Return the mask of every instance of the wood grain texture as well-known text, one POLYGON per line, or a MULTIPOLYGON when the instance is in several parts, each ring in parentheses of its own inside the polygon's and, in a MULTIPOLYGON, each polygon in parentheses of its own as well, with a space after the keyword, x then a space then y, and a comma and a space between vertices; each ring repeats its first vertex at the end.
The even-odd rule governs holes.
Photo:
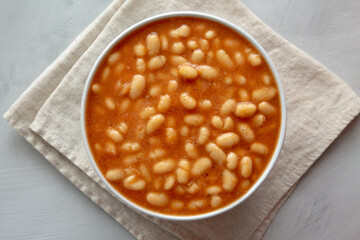
MULTIPOLYGON (((134 239, 129 233, 79 191, 54 168, 24 140, 11 129, 4 120, 0 118, 0 239, 134 239)), ((360 121, 358 116, 347 128, 303 178, 290 198, 281 209, 263 239, 357 239, 360 235, 360 173, 360 121)), ((111 0, 78 1, 66 0, 45 1, 3 0, 0 5, 0 112, 4 113, 11 104, 31 83, 68 45, 92 20, 104 10, 111 0)), ((307 0, 299 1, 267 0, 243 0, 245 4, 266 23, 288 40, 314 57, 342 78, 360 95, 360 19, 358 15, 360 11, 360 2, 356 0, 307 0)))

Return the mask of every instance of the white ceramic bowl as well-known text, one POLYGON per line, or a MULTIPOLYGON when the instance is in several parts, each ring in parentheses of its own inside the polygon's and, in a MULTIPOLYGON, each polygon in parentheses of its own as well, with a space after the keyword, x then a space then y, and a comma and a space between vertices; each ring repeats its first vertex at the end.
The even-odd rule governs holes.
POLYGON ((86 82, 82 98, 81 113, 81 121, 82 135, 86 150, 94 169, 108 189, 123 202, 134 209, 149 215, 163 219, 179 221, 190 221, 203 219, 215 216, 231 209, 243 202, 253 193, 266 178, 276 162, 280 153, 284 141, 286 126, 286 108, 284 92, 282 86, 278 73, 270 58, 263 48, 246 32, 235 25, 221 18, 208 14, 196 12, 187 12, 172 12, 154 16, 141 21, 127 29, 115 38, 104 50, 99 56, 91 70, 86 82), (270 68, 278 86, 281 105, 281 126, 277 145, 269 164, 255 184, 241 197, 232 203, 214 211, 190 216, 185 216, 169 215, 155 212, 144 208, 129 200, 120 193, 108 182, 99 169, 92 155, 87 138, 85 120, 85 113, 87 98, 90 86, 97 69, 104 58, 107 54, 117 43, 137 29, 152 22, 173 17, 193 17, 211 20, 226 26, 233 30, 248 40, 262 55, 270 68))

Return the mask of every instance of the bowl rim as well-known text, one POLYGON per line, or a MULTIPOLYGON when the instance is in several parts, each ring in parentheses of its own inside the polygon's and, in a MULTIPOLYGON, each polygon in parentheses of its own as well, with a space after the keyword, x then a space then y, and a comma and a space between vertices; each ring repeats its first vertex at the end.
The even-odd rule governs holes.
POLYGON ((144 19, 128 28, 122 32, 110 42, 100 54, 92 67, 85 84, 81 104, 81 125, 82 137, 85 147, 87 155, 90 159, 92 165, 95 171, 102 181, 114 196, 115 196, 122 202, 133 209, 151 216, 167 220, 180 221, 188 221, 199 220, 213 217, 228 211, 248 199, 263 182, 269 174, 276 162, 281 151, 285 137, 286 127, 286 107, 285 96, 280 77, 272 61, 269 56, 259 43, 249 34, 241 28, 230 22, 214 15, 200 12, 190 11, 174 11, 160 14, 144 19), (214 21, 231 29, 239 34, 250 42, 262 55, 269 67, 275 79, 279 91, 281 112, 281 125, 277 144, 270 161, 260 177, 256 182, 246 193, 236 200, 228 205, 210 212, 193 215, 173 215, 156 212, 145 208, 129 200, 115 189, 105 178, 98 167, 92 154, 87 137, 85 120, 86 104, 90 86, 97 70, 99 66, 108 53, 119 42, 134 31, 145 25, 156 21, 174 17, 194 17, 214 21))

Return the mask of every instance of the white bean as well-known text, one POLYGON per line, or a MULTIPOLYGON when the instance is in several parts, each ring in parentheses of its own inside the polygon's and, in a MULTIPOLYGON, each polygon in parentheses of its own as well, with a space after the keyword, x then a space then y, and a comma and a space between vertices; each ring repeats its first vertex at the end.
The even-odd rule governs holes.
POLYGON ((178 164, 179 167, 186 170, 190 170, 190 165, 189 161, 185 159, 181 159, 179 163, 178 164))
POLYGON ((123 86, 121 79, 117 81, 116 81, 114 85, 114 89, 116 92, 120 91, 120 90, 123 86))
POLYGON ((138 58, 136 62, 136 68, 139 73, 144 73, 146 69, 146 65, 144 59, 140 58, 138 58))
POLYGON ((108 60, 108 64, 111 65, 113 65, 120 57, 120 53, 118 52, 114 52, 116 53, 112 53, 109 57, 108 60))
POLYGON ((140 164, 139 169, 140 172, 144 179, 148 182, 152 181, 151 180, 151 176, 147 168, 142 164, 140 164))
POLYGON ((175 127, 176 123, 176 121, 174 117, 170 116, 169 116, 167 120, 166 125, 168 127, 173 127, 171 128, 175 127))
POLYGON ((205 34, 205 38, 210 39, 214 38, 215 36, 215 32, 212 30, 208 30, 205 34))
POLYGON ((240 101, 243 102, 248 102, 250 99, 248 92, 246 89, 240 89, 238 93, 239 97, 240 97, 240 101))
POLYGON ((205 55, 204 54, 202 50, 201 49, 197 49, 194 51, 193 52, 191 56, 191 61, 196 64, 198 64, 203 60, 205 55))
POLYGON ((139 124, 135 129, 136 137, 140 139, 144 139, 145 135, 145 125, 141 124, 139 124))
POLYGON ((208 51, 205 62, 206 64, 211 65, 213 61, 214 57, 214 55, 213 51, 209 50, 211 51, 208 51))
POLYGON ((110 69, 111 68, 107 67, 102 71, 101 80, 103 81, 107 80, 108 76, 109 78, 110 73, 110 69))
POLYGON ((177 180, 180 183, 187 183, 189 179, 189 172, 186 170, 179 168, 176 170, 177 180))
POLYGON ((266 155, 268 152, 268 147, 265 145, 261 143, 253 143, 250 147, 250 151, 256 153, 260 155, 266 155))
POLYGON ((189 109, 193 109, 195 108, 197 103, 196 100, 187 93, 182 93, 180 96, 180 100, 181 104, 185 107, 183 108, 189 109))
POLYGON ((204 100, 202 100, 199 104, 200 109, 206 111, 204 110, 209 110, 212 106, 212 104, 210 100, 206 99, 204 100))
POLYGON ((108 97, 108 98, 105 99, 105 106, 110 110, 114 110, 116 108, 116 104, 115 103, 112 99, 108 97))
POLYGON ((126 142, 121 145, 121 149, 126 152, 135 152, 140 150, 141 148, 139 144, 140 143, 134 142, 126 142))
POLYGON ((194 40, 189 40, 187 43, 188 48, 192 50, 194 50, 198 48, 198 43, 194 40))
POLYGON ((227 155, 226 162, 227 167, 229 170, 233 170, 236 169, 238 163, 238 159, 237 155, 233 152, 231 152, 227 155))
POLYGON ((115 168, 117 169, 110 169, 106 172, 106 176, 105 176, 107 180, 112 181, 118 181, 122 179, 125 175, 124 171, 121 169, 115 168))
POLYGON ((125 68, 125 65, 122 63, 118 63, 115 68, 116 69, 114 69, 116 74, 120 74, 125 68))
POLYGON ((200 190, 200 189, 199 185, 193 182, 192 182, 188 188, 187 191, 188 193, 193 194, 200 190))
POLYGON ((232 172, 228 170, 224 170, 222 174, 223 189, 228 192, 232 192, 234 189, 237 183, 237 179, 236 175, 232 172))
POLYGON ((166 61, 166 57, 162 55, 160 55, 158 56, 152 57, 148 62, 148 66, 149 70, 155 70, 159 69, 165 65, 166 61))
POLYGON ((271 81, 271 77, 267 74, 264 74, 262 78, 264 83, 267 85, 270 85, 271 81))
POLYGON ((185 144, 185 151, 189 157, 189 158, 193 158, 193 159, 197 157, 197 151, 194 145, 194 144, 188 142, 188 143, 185 144))
POLYGON ((206 157, 202 157, 202 158, 197 159, 192 167, 191 172, 192 175, 195 176, 199 176, 206 172, 207 170, 211 168, 212 164, 210 159, 206 157))
POLYGON ((237 75, 235 78, 235 83, 237 83, 239 85, 245 85, 247 81, 247 79, 242 75, 237 75))
POLYGON ((105 152, 109 154, 116 155, 117 151, 116 153, 116 148, 114 144, 111 142, 107 142, 105 145, 105 152))
POLYGON ((177 89, 178 88, 178 84, 176 80, 170 80, 168 84, 168 90, 170 93, 174 93, 177 89))
POLYGON ((219 38, 218 37, 214 39, 213 40, 213 46, 217 49, 219 49, 221 46, 221 42, 219 38))
POLYGON ((171 175, 172 176, 168 176, 165 181, 164 185, 164 189, 166 190, 170 190, 172 187, 173 189, 173 187, 175 183, 175 177, 171 175))
POLYGON ((168 40, 166 36, 164 35, 160 35, 161 45, 162 50, 166 50, 168 47, 168 40))
POLYGON ((212 126, 218 129, 222 129, 223 127, 223 122, 220 117, 215 115, 215 116, 212 117, 211 122, 212 126))
POLYGON ((251 65, 255 67, 261 65, 262 61, 261 56, 259 54, 251 53, 250 55, 249 53, 248 60, 250 64, 251 65))
POLYGON ((198 73, 196 69, 191 66, 187 65, 183 65, 179 67, 179 72, 181 76, 187 79, 195 79, 198 75, 198 73))
POLYGON ((247 156, 246 156, 242 158, 240 162, 240 172, 242 177, 245 178, 249 178, 251 176, 253 168, 253 164, 251 158, 247 156))
POLYGON ((176 54, 181 54, 185 51, 185 47, 183 43, 181 42, 177 42, 173 44, 172 47, 172 52, 174 52, 176 54))
POLYGON ((95 143, 94 145, 94 149, 98 152, 102 151, 102 147, 101 147, 100 143, 95 143))
POLYGON ((108 128, 106 131, 106 135, 110 138, 115 142, 121 142, 123 139, 123 137, 121 133, 115 129, 111 128, 108 128))
POLYGON ((161 114, 157 114, 153 116, 152 116, 148 122, 147 121, 146 130, 147 134, 151 134, 153 133, 160 128, 165 121, 165 117, 161 114))
POLYGON ((224 45, 229 48, 233 48, 234 50, 240 46, 240 43, 239 42, 235 40, 230 38, 226 38, 224 41, 224 45))
POLYGON ((200 114, 189 114, 184 117, 184 122, 189 125, 196 126, 198 126, 202 124, 204 120, 204 116, 200 114))
POLYGON ((239 143, 239 136, 236 134, 232 132, 228 132, 230 133, 225 133, 218 136, 216 140, 216 144, 220 147, 225 148, 230 148, 239 143))
POLYGON ((260 169, 260 171, 263 167, 263 162, 261 158, 259 157, 255 157, 251 160, 253 160, 253 165, 254 165, 256 169, 260 169))
POLYGON ((223 130, 225 131, 229 131, 233 130, 234 126, 234 123, 231 117, 229 116, 225 118, 224 123, 223 130))
POLYGON ((231 85, 233 82, 232 78, 229 76, 228 76, 224 78, 224 83, 227 85, 231 85))
POLYGON ((208 128, 206 127, 201 127, 199 131, 199 135, 197 141, 198 144, 201 145, 205 144, 207 142, 210 135, 210 132, 208 128))
POLYGON ((93 84, 92 87, 92 91, 96 94, 100 92, 101 91, 101 87, 100 84, 93 84))
POLYGON ((148 35, 146 39, 146 45, 149 56, 154 56, 158 54, 160 50, 160 41, 159 37, 156 33, 152 33, 148 35))
POLYGON ((173 67, 173 69, 172 67, 169 71, 172 76, 172 77, 179 78, 180 74, 179 75, 178 69, 173 67))
POLYGON ((170 31, 170 35, 172 38, 187 37, 188 37, 190 33, 190 29, 189 26, 185 25, 183 25, 178 28, 174 30, 170 31))
POLYGON ((162 183, 160 178, 156 178, 153 182, 153 186, 155 190, 160 190, 162 183))
POLYGON ((179 75, 178 69, 173 67, 173 69, 172 67, 169 71, 172 76, 172 77, 179 78, 180 74, 179 75))
POLYGON ((117 124, 117 129, 119 129, 121 133, 125 134, 125 132, 126 134, 128 130, 128 126, 125 122, 121 122, 118 126, 117 124))
POLYGON ((225 101, 222 105, 220 109, 220 114, 223 115, 228 115, 234 110, 236 105, 236 101, 233 99, 229 99, 225 101))
POLYGON ((241 118, 247 118, 252 116, 256 111, 257 107, 252 103, 246 102, 244 102, 236 104, 235 115, 241 118))
POLYGON ((175 144, 177 140, 177 133, 175 129, 173 128, 166 128, 166 140, 169 145, 175 144))
MULTIPOLYGON (((139 174, 139 171, 136 169, 130 166, 130 167, 124 169, 124 171, 127 176, 135 175, 137 175, 133 177, 138 177, 137 174, 139 174)), ((131 158, 133 158, 137 160, 137 155, 132 155, 128 155, 129 157, 131 156, 131 158)), ((136 161, 134 161, 130 164, 134 164, 132 163, 136 161)), ((128 157, 124 158, 124 161, 126 158, 128 157)))
POLYGON ((134 75, 132 79, 132 81, 130 85, 130 92, 129 94, 132 99, 133 97, 133 99, 141 96, 145 88, 146 82, 145 77, 142 75, 134 75))
POLYGON ((185 188, 182 186, 178 185, 175 189, 175 192, 178 194, 184 194, 185 192, 185 188))
POLYGON ((265 116, 262 114, 256 114, 252 119, 251 121, 254 126, 256 127, 260 127, 265 121, 265 116))
POLYGON ((211 158, 216 161, 219 165, 222 165, 226 158, 226 155, 223 150, 216 145, 217 144, 212 143, 208 143, 206 146, 206 151, 208 151, 211 158))
POLYGON ((146 53, 146 49, 144 45, 142 43, 138 43, 138 44, 134 46, 134 51, 136 56, 139 57, 144 57, 146 53))
POLYGON ((154 86, 152 86, 149 90, 149 95, 152 97, 156 97, 160 95, 161 93, 161 87, 156 85, 154 86))
POLYGON ((187 126, 183 126, 183 128, 182 126, 180 132, 181 136, 186 137, 189 133, 189 128, 187 126))
MULTIPOLYGON (((138 163, 139 155, 135 154, 130 154, 132 155, 128 155, 123 158, 123 160, 122 160, 125 165, 126 166, 130 166, 136 163, 137 161, 138 163)), ((132 172, 129 172, 129 168, 126 168, 125 170, 126 174, 134 174, 138 173, 136 171, 132 172)), ((132 167, 131 169, 133 169, 132 167)))
POLYGON ((167 173, 171 171, 172 171, 175 166, 175 161, 171 159, 168 159, 157 162, 153 167, 153 169, 154 173, 158 174, 162 174, 167 173))
POLYGON ((233 69, 235 65, 234 64, 230 57, 224 50, 221 49, 216 51, 216 57, 221 66, 227 69, 233 69))
POLYGON ((222 191, 221 187, 214 185, 216 186, 211 186, 207 187, 205 191, 207 193, 205 194, 210 194, 212 195, 220 193, 222 191))
POLYGON ((156 114, 156 110, 152 107, 147 107, 145 108, 141 111, 139 115, 141 119, 146 120, 150 118, 152 116, 156 114))
POLYGON ((205 205, 205 200, 201 199, 197 200, 191 200, 188 204, 188 208, 191 210, 193 210, 201 208, 205 205))
POLYGON ((276 94, 276 89, 273 87, 262 87, 264 88, 257 89, 252 92, 252 99, 255 101, 259 101, 257 102, 264 101, 270 101, 276 94))
POLYGON ((157 106, 157 110, 160 112, 166 112, 171 106, 171 98, 170 96, 166 94, 166 95, 161 96, 157 106))
POLYGON ((165 154, 165 150, 159 148, 152 150, 149 154, 149 158, 153 159, 157 159, 164 156, 165 154))
POLYGON ((125 179, 123 183, 125 188, 130 189, 128 190, 139 191, 145 189, 146 186, 146 182, 144 180, 140 179, 138 179, 135 175, 131 175, 125 179))
POLYGON ((123 86, 122 90, 120 91, 119 95, 122 96, 128 93, 130 89, 131 83, 125 83, 123 86))
POLYGON ((243 137, 244 141, 248 142, 252 142, 254 140, 255 136, 254 132, 252 130, 248 124, 244 123, 239 123, 238 126, 238 130, 242 137, 243 137))
POLYGON ((209 46, 209 44, 208 40, 204 39, 201 39, 200 42, 200 48, 204 51, 208 50, 209 46))
POLYGON ((275 107, 270 104, 271 103, 265 102, 261 102, 258 106, 260 112, 264 113, 262 114, 268 115, 272 114, 276 111, 275 107))
POLYGON ((166 194, 162 193, 153 192, 149 192, 146 197, 147 202, 155 206, 162 207, 168 204, 169 199, 166 194))
POLYGON ((202 78, 209 80, 215 79, 219 74, 218 70, 210 66, 206 65, 200 65, 196 67, 196 68, 202 78))
POLYGON ((175 201, 172 201, 170 205, 172 209, 179 210, 183 208, 184 204, 182 201, 178 200, 173 200, 175 201))
POLYGON ((250 186, 250 181, 248 180, 243 180, 240 185, 243 190, 247 190, 250 186))
POLYGON ((214 208, 220 206, 222 202, 222 198, 218 196, 212 196, 211 200, 210 201, 211 208, 212 207, 214 208))
POLYGON ((190 165, 188 161, 186 160, 181 160, 178 165, 179 166, 177 170, 176 171, 176 177, 178 182, 184 184, 188 182, 189 180, 189 175, 190 165))
POLYGON ((235 63, 238 65, 242 65, 244 63, 244 59, 242 54, 239 52, 235 52, 234 57, 235 63))
POLYGON ((175 55, 173 56, 171 56, 170 59, 171 63, 176 66, 179 66, 180 65, 188 62, 184 57, 175 55))

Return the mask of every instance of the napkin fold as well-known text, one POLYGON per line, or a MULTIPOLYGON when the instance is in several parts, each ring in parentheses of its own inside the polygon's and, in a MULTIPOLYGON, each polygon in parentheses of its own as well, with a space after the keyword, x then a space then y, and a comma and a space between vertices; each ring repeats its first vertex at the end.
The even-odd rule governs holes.
POLYGON ((33 83, 12 106, 4 116, 13 128, 25 138, 50 162, 66 177, 85 194, 139 239, 155 240, 166 239, 261 239, 276 213, 289 196, 300 178, 347 125, 360 111, 360 98, 338 77, 315 60, 297 48, 277 34, 260 20, 238 0, 229 0, 225 4, 220 1, 212 0, 199 1, 153 0, 149 1, 133 0, 115 0, 100 16, 77 37, 74 41, 33 83), (286 139, 279 159, 269 176, 251 197, 239 206, 226 213, 209 219, 191 222, 179 222, 167 221, 143 215, 128 207, 109 193, 96 174, 87 157, 81 137, 80 120, 80 112, 81 98, 85 82, 92 66, 99 55, 112 39, 135 23, 145 18, 161 13, 180 10, 199 11, 216 15, 234 23, 252 35, 267 51, 278 70, 283 83, 287 102, 288 117, 286 139))

